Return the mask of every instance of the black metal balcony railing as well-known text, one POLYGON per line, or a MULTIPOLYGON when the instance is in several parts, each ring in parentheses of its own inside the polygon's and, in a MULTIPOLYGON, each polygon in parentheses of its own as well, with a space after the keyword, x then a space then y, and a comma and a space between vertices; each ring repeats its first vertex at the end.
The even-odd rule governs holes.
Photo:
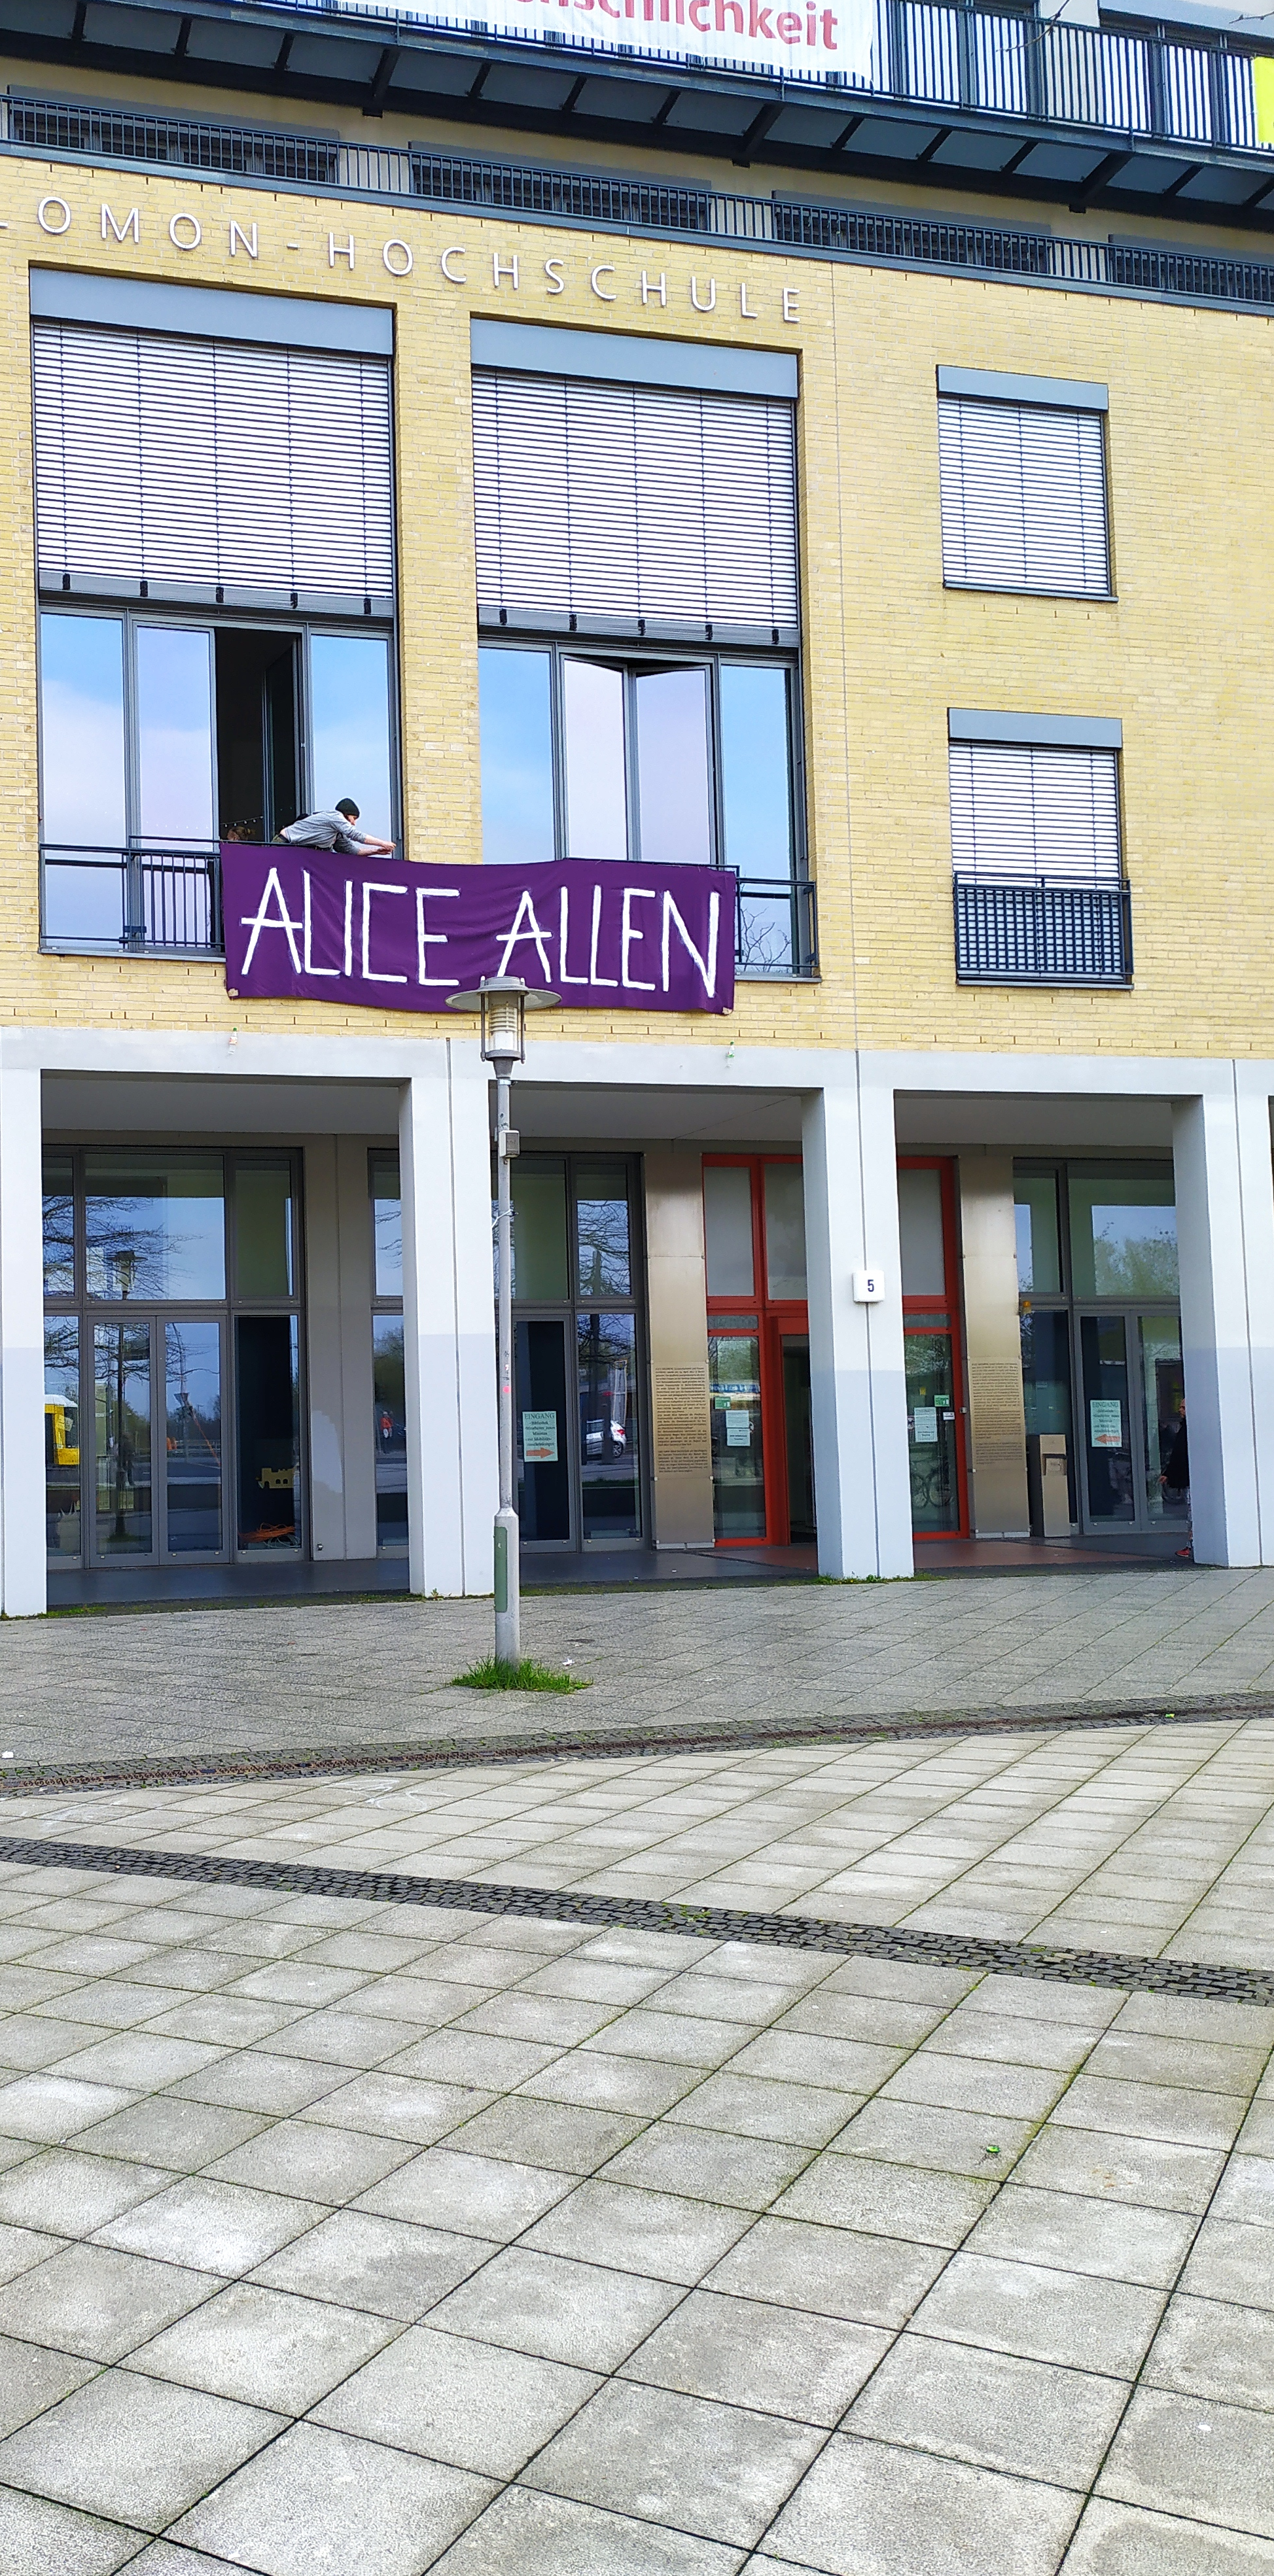
POLYGON ((1129 984, 1133 969, 1130 889, 1126 883, 1103 885, 1057 884, 1038 879, 1006 884, 956 876, 953 887, 957 981, 971 983, 1129 984))
POLYGON ((41 849, 41 936, 44 949, 77 953, 122 954, 148 953, 192 957, 219 957, 224 954, 220 858, 218 850, 153 846, 118 849, 45 845, 41 849))
MULTIPOLYGON (((220 959, 224 954, 220 851, 209 849, 174 850, 156 846, 111 849, 44 844, 41 849, 41 939, 46 951, 82 954, 135 954, 220 959)), ((743 976, 809 975, 817 969, 816 894, 810 880, 740 879, 736 931, 736 969, 743 976)))

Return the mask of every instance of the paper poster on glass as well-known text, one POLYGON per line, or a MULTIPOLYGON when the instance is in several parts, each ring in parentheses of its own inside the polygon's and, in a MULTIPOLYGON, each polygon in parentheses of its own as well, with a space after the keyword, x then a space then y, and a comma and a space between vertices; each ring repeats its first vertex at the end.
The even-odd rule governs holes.
POLYGON ((528 1464, 558 1463, 558 1419, 555 1409, 524 1410, 522 1417, 523 1443, 523 1459, 528 1464))
POLYGON ((938 1445, 938 1415, 936 1407, 915 1407, 913 1413, 913 1440, 918 1445, 938 1445))
POLYGON ((731 1407, 725 1411, 726 1444, 728 1448, 749 1448, 751 1444, 751 1418, 749 1412, 741 1408, 731 1407))
POLYGON ((1124 1444, 1122 1418, 1122 1405, 1120 1399, 1090 1399, 1090 1445, 1095 1449, 1121 1449, 1124 1444))

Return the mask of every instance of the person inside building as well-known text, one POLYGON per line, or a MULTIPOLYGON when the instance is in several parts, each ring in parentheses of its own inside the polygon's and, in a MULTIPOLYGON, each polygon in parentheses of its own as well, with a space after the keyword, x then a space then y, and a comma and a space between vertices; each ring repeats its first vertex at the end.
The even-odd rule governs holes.
POLYGON ((351 798, 340 798, 332 810, 316 811, 283 828, 275 837, 277 841, 328 851, 344 857, 392 854, 395 845, 390 841, 362 834, 358 831, 359 809, 351 798))

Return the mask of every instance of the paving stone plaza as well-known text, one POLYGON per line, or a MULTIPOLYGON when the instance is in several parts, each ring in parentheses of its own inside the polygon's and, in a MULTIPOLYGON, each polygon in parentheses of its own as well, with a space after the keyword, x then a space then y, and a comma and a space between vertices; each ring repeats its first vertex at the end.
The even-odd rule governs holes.
POLYGON ((1252 2576, 1274 2562, 1274 1810, 1274 1581, 1187 1571, 536 1602, 527 1641, 594 1682, 567 1700, 494 1702, 447 1686, 486 1633, 481 1605, 377 1603, 65 1620, 4 1632, 4 1746, 20 1775, 0 1804, 0 2537, 0 2567, 25 2576, 228 2576, 762 2576, 1252 2576), (675 1746, 516 1758, 493 1742, 546 1721, 568 1732, 675 1724, 675 1746), (306 1746, 359 1744, 486 1735, 448 1759, 296 1775, 306 1746), (783 1742, 783 1727, 877 1712, 893 1729, 783 1742), (59 1789, 80 1752, 104 1765, 100 1786, 59 1789), (226 1764, 189 1759, 193 1710, 226 1764), (733 1711, 737 1744, 681 1740, 733 1711), (259 1777, 235 1776, 232 1753, 275 1745, 259 1777))

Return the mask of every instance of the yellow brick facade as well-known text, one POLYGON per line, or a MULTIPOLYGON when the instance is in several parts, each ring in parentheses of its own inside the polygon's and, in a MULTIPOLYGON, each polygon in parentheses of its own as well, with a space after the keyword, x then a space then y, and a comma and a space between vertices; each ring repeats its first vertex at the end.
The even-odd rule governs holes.
MULTIPOLYGON (((28 304, 31 264, 391 306, 395 315, 403 783, 407 857, 452 863, 480 858, 468 323, 474 314, 789 350, 799 355, 807 831, 820 908, 821 981, 740 986, 732 1030, 738 1044, 1274 1056, 1268 959, 1274 922, 1274 739, 1268 703, 1274 648, 1274 532, 1268 502, 1274 320, 1120 296, 643 238, 128 171, 7 158, 3 165, 6 487, 0 567, 0 758, 6 783, 5 865, 0 885, 0 1020, 10 1025, 377 1033, 402 1017, 309 1005, 229 1000, 220 965, 42 956, 37 943, 38 806, 28 304), (948 705, 1122 718, 1125 857, 1133 901, 1136 980, 1131 990, 957 988, 953 965, 946 729, 948 705), (943 590, 934 371, 938 363, 1098 381, 1108 384, 1114 603, 943 590), (102 207, 121 225, 136 206, 140 241, 116 241, 102 207)), ((721 1044, 720 1022, 563 1013, 560 1035, 721 1044)))

